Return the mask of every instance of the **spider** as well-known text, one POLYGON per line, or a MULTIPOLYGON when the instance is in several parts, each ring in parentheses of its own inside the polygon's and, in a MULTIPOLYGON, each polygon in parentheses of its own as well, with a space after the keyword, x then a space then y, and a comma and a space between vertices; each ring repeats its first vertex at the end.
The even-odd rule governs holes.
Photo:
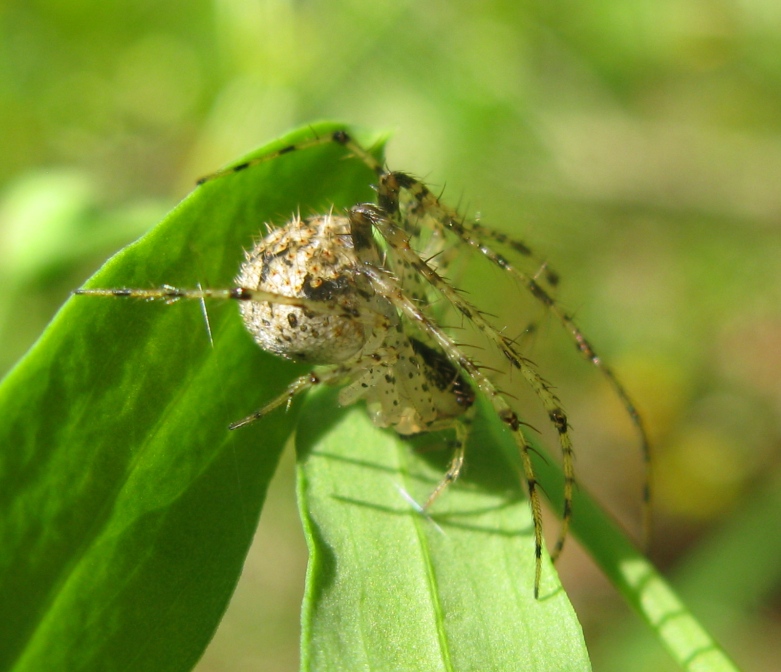
MULTIPOLYGON (((600 370, 617 394, 640 435, 647 470, 651 455, 643 421, 626 391, 553 295, 559 277, 522 242, 462 217, 415 177, 388 169, 343 129, 317 136, 211 174, 198 181, 199 185, 320 145, 334 143, 371 168, 377 179, 375 203, 359 203, 346 210, 303 217, 295 215, 281 227, 273 228, 246 255, 232 289, 184 289, 168 286, 152 289, 77 289, 74 294, 166 300, 217 298, 238 301, 243 322, 260 347, 284 358, 312 363, 313 371, 294 380, 281 395, 229 427, 233 430, 256 421, 317 385, 340 385, 339 401, 343 406, 364 400, 373 424, 407 435, 450 429, 455 431, 453 455, 446 472, 422 506, 426 510, 461 474, 477 391, 483 394, 516 441, 523 466, 532 514, 535 549, 534 596, 539 597, 543 541, 540 497, 522 421, 482 366, 446 331, 431 308, 439 299, 479 330, 523 378, 540 401, 559 438, 564 476, 564 499, 561 529, 550 557, 555 560, 562 551, 571 521, 574 478, 573 449, 568 418, 555 393, 511 338, 507 336, 445 278, 446 271, 462 248, 471 248, 519 282, 569 332, 580 353, 600 370), (540 270, 531 276, 494 248, 502 247, 537 264, 540 270)), ((645 526, 648 530, 650 489, 647 477, 643 491, 645 526)))

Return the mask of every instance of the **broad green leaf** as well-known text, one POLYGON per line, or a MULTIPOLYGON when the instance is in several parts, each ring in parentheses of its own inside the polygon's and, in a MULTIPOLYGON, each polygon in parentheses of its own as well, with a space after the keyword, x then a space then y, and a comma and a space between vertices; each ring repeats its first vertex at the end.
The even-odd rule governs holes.
MULTIPOLYGON (((301 369, 260 352, 243 328, 234 305, 207 305, 215 345, 210 344, 201 308, 196 301, 172 305, 90 297, 71 297, 42 337, 0 386, 0 600, 4 614, 0 647, 0 670, 189 670, 207 645, 235 587, 278 456, 292 428, 296 412, 278 412, 254 426, 230 433, 226 427, 277 394, 301 369)), ((195 189, 156 229, 109 261, 88 283, 92 287, 231 286, 244 252, 263 231, 263 222, 283 222, 292 212, 343 206, 371 198, 371 173, 360 162, 344 160, 344 149, 325 145, 195 189)), ((322 124, 295 133, 259 153, 335 127, 322 124)))
MULTIPOLYGON (((528 502, 519 493, 519 468, 516 443, 482 402, 467 456, 467 473, 436 502, 429 519, 417 512, 408 498, 422 502, 444 472, 447 455, 440 455, 433 467, 429 460, 435 437, 420 442, 415 452, 393 435, 380 432, 355 410, 335 416, 333 399, 325 395, 307 406, 309 423, 298 431, 300 501, 312 555, 304 619, 305 669, 341 669, 349 663, 352 669, 504 669, 555 670, 588 669, 588 661, 580 646, 579 628, 551 564, 545 563, 540 601, 533 600, 533 549, 528 502), (397 618, 387 618, 389 608, 397 618)), ((681 668, 695 672, 736 672, 736 666, 655 569, 581 487, 575 492, 573 532, 634 609, 681 668)), ((553 462, 542 458, 542 448, 534 459, 538 479, 556 509, 561 509, 563 474, 553 462)))
POLYGON ((530 511, 517 471, 498 448, 483 407, 468 447, 466 474, 436 502, 428 518, 415 509, 409 498, 423 502, 443 474, 449 457, 441 436, 420 437, 413 448, 392 433, 375 429, 360 408, 334 414, 335 395, 323 393, 303 409, 307 420, 298 431, 300 504, 311 552, 304 620, 304 670, 590 670, 580 625, 549 561, 545 563, 540 600, 534 599, 534 547, 530 511))

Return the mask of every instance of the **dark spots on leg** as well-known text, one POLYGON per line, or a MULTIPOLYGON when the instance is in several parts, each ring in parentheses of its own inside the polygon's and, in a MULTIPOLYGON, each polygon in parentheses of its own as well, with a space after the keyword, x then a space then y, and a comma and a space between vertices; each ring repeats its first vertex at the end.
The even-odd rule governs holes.
POLYGON ((532 253, 530 248, 523 243, 519 241, 510 241, 509 246, 515 251, 524 256, 531 256, 532 253))
POLYGON ((566 415, 561 408, 556 408, 549 413, 549 417, 559 434, 567 433, 568 423, 566 415))
MULTIPOLYGON (((520 424, 519 420, 516 413, 509 409, 503 409, 500 413, 500 419, 513 431, 518 431, 520 424)), ((532 488, 533 481, 529 481, 530 489, 532 488)))
MULTIPOLYGON (((572 513, 572 500, 568 499, 564 501, 563 514, 564 519, 570 518, 572 513)), ((563 547, 564 541, 563 543, 563 539, 557 546, 559 547, 563 547)))
POLYGON ((553 305, 553 300, 547 293, 538 283, 531 279, 528 286, 531 293, 540 301, 545 305, 549 306, 553 305))
POLYGON ((519 359, 513 351, 507 348, 502 348, 502 352, 504 355, 511 363, 515 368, 520 369, 521 367, 521 363, 519 359))
POLYGON ((507 270, 510 265, 506 258, 499 254, 495 254, 494 259, 497 265, 502 269, 507 270))

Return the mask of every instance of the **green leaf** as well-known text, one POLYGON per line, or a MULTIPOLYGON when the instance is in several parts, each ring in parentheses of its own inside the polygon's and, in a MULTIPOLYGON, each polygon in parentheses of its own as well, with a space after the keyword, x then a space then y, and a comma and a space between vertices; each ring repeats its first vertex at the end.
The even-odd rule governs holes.
POLYGON ((298 431, 300 506, 311 554, 303 621, 303 670, 590 670, 580 626, 550 562, 546 559, 539 601, 533 597, 535 555, 530 510, 517 472, 497 449, 489 412, 481 408, 467 451, 466 474, 437 500, 429 518, 417 511, 408 498, 423 501, 443 475, 449 458, 441 436, 419 436, 414 449, 392 432, 375 429, 360 407, 335 413, 335 394, 322 394, 310 399, 304 410, 306 421, 298 431))
MULTIPOLYGON (((467 453, 466 474, 438 500, 428 520, 412 507, 408 498, 423 502, 446 468, 447 454, 430 464, 430 449, 438 444, 434 435, 418 442, 417 452, 391 433, 375 429, 359 409, 334 415, 334 395, 323 395, 306 406, 307 422, 298 432, 300 503, 311 553, 304 618, 304 669, 393 669, 418 670, 502 669, 555 670, 589 669, 577 622, 551 564, 545 562, 540 601, 533 600, 534 555, 528 502, 520 494, 521 477, 516 443, 483 400, 467 453)), ((581 486, 575 495, 572 531, 682 669, 698 672, 734 672, 738 669, 651 564, 581 486)), ((537 478, 556 509, 561 511, 563 476, 559 467, 543 457, 543 448, 534 457, 537 478)))
MULTIPOLYGON (((72 296, 38 342, 0 385, 0 604, 4 613, 0 652, 0 670, 187 670, 197 661, 213 633, 233 591, 255 528, 268 484, 297 414, 280 411, 248 428, 230 433, 226 428, 277 394, 302 369, 260 352, 243 328, 235 305, 211 304, 208 309, 215 344, 211 345, 198 302, 171 304, 72 296)), ((344 149, 328 144, 199 187, 146 236, 111 259, 88 283, 92 287, 231 286, 243 254, 267 222, 282 222, 298 207, 304 212, 371 199, 371 173, 360 162, 343 160, 344 149)), ((261 149, 259 155, 337 126, 319 123, 261 149)))

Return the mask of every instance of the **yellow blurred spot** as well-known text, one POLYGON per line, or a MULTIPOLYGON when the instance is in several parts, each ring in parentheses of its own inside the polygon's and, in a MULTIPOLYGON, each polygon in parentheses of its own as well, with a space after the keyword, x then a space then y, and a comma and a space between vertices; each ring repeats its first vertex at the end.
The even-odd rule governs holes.
MULTIPOLYGON (((653 444, 657 445, 661 437, 665 435, 676 425, 690 398, 690 379, 686 371, 681 369, 673 359, 655 358, 640 354, 632 354, 607 362, 612 370, 636 406, 653 444)), ((631 423, 621 421, 621 416, 626 417, 626 411, 616 402, 605 406, 611 408, 611 416, 603 420, 611 426, 622 428, 622 436, 615 437, 625 441, 632 431, 631 423)), ((603 385, 605 397, 614 397, 613 391, 603 385)))
POLYGON ((686 430, 674 441, 667 446, 665 453, 658 458, 655 470, 658 503, 673 515, 699 521, 709 520, 730 508, 741 492, 745 474, 745 468, 727 437, 704 426, 692 426, 686 430))

